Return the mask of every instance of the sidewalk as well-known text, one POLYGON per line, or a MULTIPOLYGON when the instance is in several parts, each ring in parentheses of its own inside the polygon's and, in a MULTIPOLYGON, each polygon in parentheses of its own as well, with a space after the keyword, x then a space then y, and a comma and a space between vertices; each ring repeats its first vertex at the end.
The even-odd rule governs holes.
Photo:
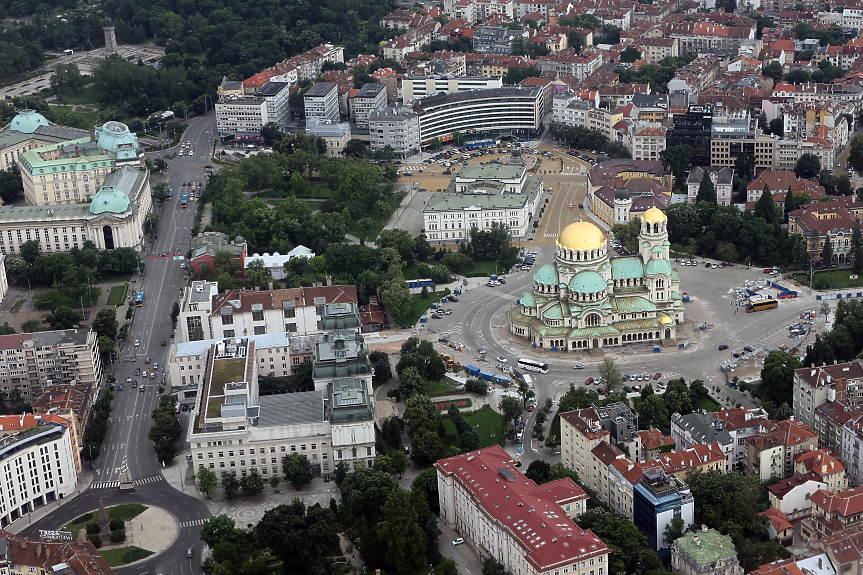
MULTIPOLYGON (((39 521, 59 507, 73 499, 89 488, 93 481, 92 469, 90 475, 83 475, 79 477, 79 483, 74 493, 55 502, 52 502, 37 509, 6 527, 4 529, 12 533, 17 534, 27 528, 35 521, 39 521)), ((62 526, 55 526, 58 528, 62 526)))

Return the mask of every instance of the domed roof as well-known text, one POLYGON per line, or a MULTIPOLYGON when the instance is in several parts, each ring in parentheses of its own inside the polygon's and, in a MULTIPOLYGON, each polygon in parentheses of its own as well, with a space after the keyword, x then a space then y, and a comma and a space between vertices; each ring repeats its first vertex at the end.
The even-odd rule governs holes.
POLYGON ((646 275, 653 276, 660 274, 670 274, 672 271, 671 265, 667 260, 659 258, 653 258, 648 263, 646 267, 646 275))
POLYGON ((557 240, 557 245, 562 248, 580 251, 598 249, 605 245, 607 241, 602 231, 595 225, 589 222, 574 222, 568 226, 562 231, 557 240))
POLYGON ((646 211, 643 217, 643 221, 653 223, 666 221, 667 217, 664 212, 655 207, 652 207, 646 211))
POLYGON ((660 318, 660 323, 664 325, 668 325, 673 324, 673 321, 669 316, 665 315, 660 318))
POLYGON ((549 263, 542 266, 534 276, 534 280, 538 283, 545 285, 556 285, 558 282, 558 274, 556 266, 552 263, 549 263))
POLYGON ((624 183, 624 186, 617 190, 613 199, 623 201, 628 201, 632 198, 624 183))
POLYGON ((97 137, 98 144, 101 149, 116 153, 123 147, 127 148, 131 146, 132 149, 138 149, 138 142, 136 137, 125 124, 115 121, 108 121, 102 126, 96 128, 97 137))
POLYGON ((530 307, 536 307, 536 301, 532 293, 528 292, 523 294, 519 299, 519 303, 523 306, 530 307))
POLYGON ((48 126, 50 122, 43 116, 34 110, 24 109, 12 119, 9 129, 19 132, 30 134, 34 133, 39 126, 48 126))
POLYGON ((569 287, 570 292, 583 293, 595 293, 605 290, 607 286, 605 279, 596 271, 583 271, 575 275, 570 282, 569 287))
POLYGON ((129 209, 130 201, 127 195, 120 190, 112 188, 101 188, 94 197, 90 205, 90 213, 96 215, 104 213, 119 214, 125 213, 129 209))

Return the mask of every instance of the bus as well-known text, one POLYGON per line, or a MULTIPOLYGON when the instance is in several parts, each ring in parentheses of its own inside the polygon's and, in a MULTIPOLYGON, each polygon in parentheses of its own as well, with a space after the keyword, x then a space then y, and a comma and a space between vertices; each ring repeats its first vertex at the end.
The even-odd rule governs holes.
POLYGON ((145 294, 145 291, 142 290, 137 294, 136 299, 136 307, 142 307, 145 294))
POLYGON ((184 192, 181 199, 181 205, 182 209, 187 207, 188 197, 188 192, 184 192))
POLYGON ((518 366, 526 370, 535 371, 542 373, 547 373, 549 369, 549 365, 546 363, 529 359, 523 358, 518 359, 518 366))
POLYGON ((169 187, 167 192, 166 195, 166 200, 171 200, 172 198, 172 192, 173 192, 172 188, 169 187))
POLYGON ((765 310, 773 309, 778 307, 778 301, 775 299, 765 299, 747 303, 746 312, 749 313, 765 310))

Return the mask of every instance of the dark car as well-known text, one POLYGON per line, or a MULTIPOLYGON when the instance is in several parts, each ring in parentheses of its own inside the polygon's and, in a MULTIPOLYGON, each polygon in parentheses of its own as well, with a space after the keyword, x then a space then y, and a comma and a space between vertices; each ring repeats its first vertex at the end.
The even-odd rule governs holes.
POLYGON ((628 386, 624 386, 623 390, 627 393, 631 393, 632 392, 632 388, 628 386))
POLYGON ((705 267, 708 268, 712 267, 711 266, 711 264, 709 263, 705 263, 705 267))
POLYGON ((744 349, 745 351, 750 352, 750 353, 754 351, 754 350, 755 349, 750 346, 745 346, 744 349))
POLYGON ((722 344, 724 345, 720 345, 718 348, 719 351, 723 351, 728 349, 728 345, 722 344))
POLYGON ((166 340, 161 340, 161 346, 166 346, 166 340))
POLYGON ((736 352, 733 352, 732 355, 735 358, 740 358, 741 356, 741 354, 736 352))
POLYGON ((140 375, 141 369, 139 367, 135 369, 134 375, 140 375))

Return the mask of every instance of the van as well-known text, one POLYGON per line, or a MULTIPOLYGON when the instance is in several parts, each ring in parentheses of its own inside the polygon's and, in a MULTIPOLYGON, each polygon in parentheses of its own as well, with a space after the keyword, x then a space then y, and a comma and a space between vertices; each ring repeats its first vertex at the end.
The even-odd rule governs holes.
POLYGON ((533 387, 533 384, 531 376, 525 373, 526 374, 522 374, 522 378, 529 387, 533 387))

